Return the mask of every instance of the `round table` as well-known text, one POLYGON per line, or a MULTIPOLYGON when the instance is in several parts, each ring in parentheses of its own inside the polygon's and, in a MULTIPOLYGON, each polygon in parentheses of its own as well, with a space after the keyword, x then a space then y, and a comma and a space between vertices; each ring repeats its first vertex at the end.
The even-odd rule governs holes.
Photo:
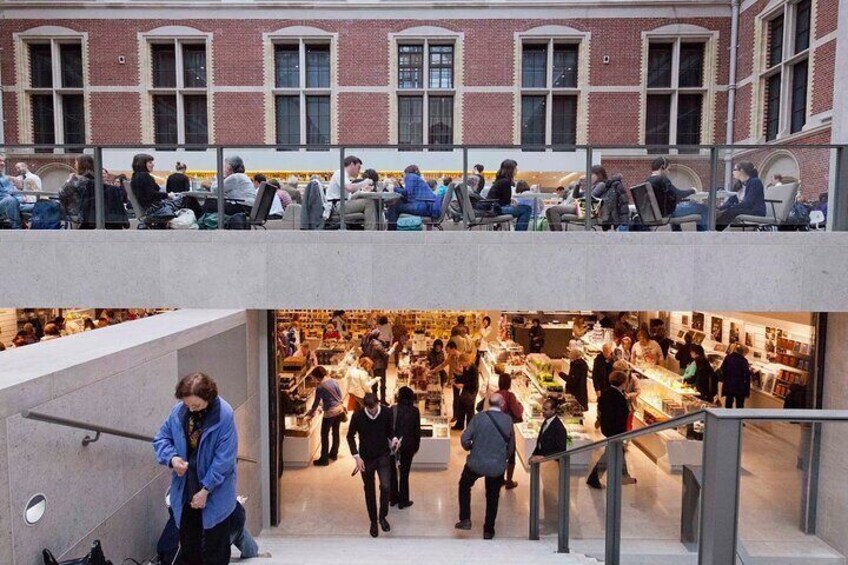
POLYGON ((383 214, 384 202, 393 202, 401 199, 402 195, 395 192, 383 192, 360 191, 352 195, 351 200, 358 199, 363 199, 376 200, 378 209, 377 220, 377 230, 381 231, 383 227, 383 214))

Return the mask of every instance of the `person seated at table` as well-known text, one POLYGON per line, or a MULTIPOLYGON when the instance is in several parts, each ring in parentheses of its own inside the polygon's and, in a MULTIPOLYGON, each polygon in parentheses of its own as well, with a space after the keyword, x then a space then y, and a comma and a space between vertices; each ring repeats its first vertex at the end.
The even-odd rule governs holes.
MULTIPOLYGON (((26 192, 37 192, 42 191, 42 182, 41 178, 30 171, 29 166, 26 162, 19 162, 15 164, 16 176, 11 178, 13 183, 19 191, 26 192)), ((36 196, 32 195, 21 195, 19 199, 22 213, 31 213, 37 200, 36 196)))
POLYGON ((85 154, 77 156, 75 165, 76 172, 71 174, 66 181, 59 193, 59 199, 67 215, 76 221, 80 221, 80 202, 84 190, 90 189, 94 182, 95 175, 94 170, 94 159, 92 155, 85 154))
POLYGON ((742 190, 730 198, 719 208, 720 212, 716 220, 716 229, 720 231, 726 229, 738 215, 766 216, 766 207, 763 184, 757 170, 751 162, 742 161, 733 167, 733 178, 741 184, 742 190))
MULTIPOLYGON (((564 203, 561 205, 549 207, 546 211, 546 215, 549 225, 551 231, 563 231, 562 220, 563 215, 577 215, 579 211, 579 200, 584 197, 584 193, 582 181, 577 182, 567 191, 564 203)), ((608 180, 608 176, 606 170, 601 165, 594 165, 591 170, 591 174, 592 196, 598 198, 602 196, 606 190, 606 184, 608 180)))
POLYGON ((334 341, 341 340, 342 336, 334 322, 330 321, 327 324, 323 333, 323 341, 334 341))
POLYGON ((364 213, 364 226, 366 230, 375 230, 377 226, 377 204, 375 200, 357 197, 360 192, 370 192, 375 184, 370 178, 355 182, 350 179, 358 178, 363 162, 356 156, 350 155, 344 158, 344 176, 343 183, 340 177, 340 171, 336 170, 332 176, 326 191, 326 200, 330 207, 330 211, 325 211, 325 219, 333 219, 339 224, 340 201, 342 197, 342 185, 344 186, 345 212, 345 217, 364 213))
POLYGON ((431 190, 422 177, 418 165, 409 165, 404 171, 404 178, 403 185, 394 187, 394 192, 402 196, 402 200, 388 205, 386 212, 389 230, 396 230, 398 218, 403 214, 423 217, 435 218, 439 216, 441 209, 441 202, 431 190))
POLYGON ((496 176, 496 179, 489 190, 487 198, 496 201, 499 205, 501 214, 511 215, 516 218, 516 231, 527 231, 532 211, 531 207, 524 205, 512 205, 512 189, 515 176, 518 171, 518 167, 517 162, 511 159, 506 159, 501 164, 496 176))
MULTIPOLYGON (((295 203, 302 204, 303 196, 298 188, 299 184, 299 179, 295 174, 288 177, 285 183, 279 184, 279 180, 277 186, 279 188, 288 193, 292 202, 295 203)), ((281 201, 284 201, 281 196, 281 201)))
MULTIPOLYGON (((541 211, 542 204, 540 199, 536 198, 521 198, 520 194, 532 192, 529 183, 523 180, 518 180, 515 185, 516 201, 518 205, 525 205, 530 207, 533 216, 538 216, 541 211)), ((538 193, 538 190, 534 191, 538 193)))
POLYGON ((187 169, 187 165, 183 162, 177 161, 175 167, 175 172, 168 176, 166 183, 166 192, 173 193, 178 193, 191 191, 192 187, 190 178, 185 173, 187 169))
POLYGON ((22 229, 21 210, 21 205, 19 192, 10 178, 5 173, 6 164, 5 159, 5 155, 0 154, 0 221, 6 220, 12 229, 22 229))
MULTIPOLYGON (((241 157, 235 155, 225 158, 224 163, 224 173, 223 194, 225 198, 224 213, 230 215, 241 213, 249 215, 255 200, 257 190, 250 178, 245 173, 245 164, 241 157)), ((204 205, 204 211, 208 213, 217 213, 218 209, 217 200, 208 198, 204 205)), ((217 179, 209 189, 213 192, 217 192, 217 179)))
POLYGON ((252 183, 258 194, 258 189, 263 182, 271 186, 269 189, 275 191, 275 198, 273 198, 267 219, 282 219, 284 212, 285 205, 281 201, 276 193, 278 187, 269 182, 264 174, 258 173, 252 177, 252 183))
POLYGON ((133 173, 131 178, 130 187, 137 200, 139 205, 142 209, 135 211, 139 217, 155 203, 162 201, 171 197, 168 193, 161 192, 160 188, 156 181, 151 174, 154 167, 154 157, 148 154, 141 153, 134 156, 132 164, 133 173))
MULTIPOLYGON (((653 188, 656 193, 666 195, 666 208, 663 215, 669 215, 673 218, 683 217, 689 215, 700 215, 701 219, 696 224, 697 231, 707 231, 707 206, 686 199, 697 192, 694 188, 686 189, 678 189, 667 176, 670 163, 666 157, 658 157, 652 161, 652 173, 646 180, 653 188)), ((682 231, 682 227, 678 225, 672 225, 672 231, 682 231)))

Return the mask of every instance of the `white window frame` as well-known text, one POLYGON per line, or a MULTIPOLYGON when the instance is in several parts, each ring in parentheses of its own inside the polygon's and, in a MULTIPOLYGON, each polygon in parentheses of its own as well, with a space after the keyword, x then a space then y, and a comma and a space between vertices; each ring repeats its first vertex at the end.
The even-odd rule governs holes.
MULTIPOLYGON (((451 96, 453 101, 452 145, 462 144, 462 111, 464 34, 440 28, 423 27, 409 29, 399 33, 389 34, 390 58, 390 105, 389 120, 390 144, 399 144, 399 98, 403 96, 422 96, 422 144, 426 151, 430 145, 429 132, 429 96, 451 96), (422 45, 424 49, 423 73, 422 88, 418 89, 399 88, 399 49, 400 45, 422 45), (452 88, 429 88, 429 47, 450 44, 453 48, 452 88)), ((436 145, 437 149, 444 146, 436 145)))
POLYGON ((422 146, 431 146, 429 128, 429 101, 431 96, 438 97, 450 96, 453 101, 453 113, 452 117, 451 144, 455 143, 456 135, 456 69, 457 47, 454 40, 445 40, 427 37, 420 39, 399 39, 395 45, 394 57, 398 62, 395 72, 395 102, 398 109, 395 113, 395 118, 399 141, 399 97, 422 97, 422 146), (400 46, 419 45, 423 46, 422 87, 417 89, 409 88, 401 88, 398 83, 399 63, 399 52, 400 46), (429 76, 430 66, 430 48, 434 46, 451 46, 453 50, 453 58, 451 88, 434 88, 430 86, 429 76))
MULTIPOLYGON (((521 68, 518 76, 518 80, 521 92, 521 99, 525 96, 545 96, 546 100, 545 135, 545 145, 552 145, 553 141, 552 127, 553 123, 553 98, 558 95, 566 95, 575 96, 577 100, 577 116, 579 121, 580 110, 579 110, 581 87, 580 88, 581 74, 580 62, 583 48, 580 40, 572 39, 567 40, 551 38, 544 39, 536 38, 524 38, 521 45, 521 68), (577 87, 554 87, 553 80, 554 47, 559 45, 576 45, 578 50, 577 87), (545 71, 546 87, 523 87, 523 52, 526 45, 545 45, 547 57, 545 71)), ((575 121, 575 141, 580 130, 575 121)), ((523 121, 523 115, 522 120, 519 124, 519 132, 523 121)), ((518 112, 521 114, 521 107, 518 112)))
POLYGON ((815 13, 816 2, 811 0, 810 25, 808 48, 795 55, 795 33, 797 25, 797 6, 801 0, 787 0, 759 15, 757 25, 761 32, 758 80, 759 90, 757 101, 756 137, 763 142, 776 142, 787 137, 805 132, 809 128, 812 97, 812 52, 814 47, 815 13), (805 123, 799 132, 791 132, 793 82, 794 66, 805 61, 808 65, 807 76, 807 88, 805 108, 805 123), (777 73, 781 73, 781 91, 777 133, 774 139, 767 141, 767 125, 765 121, 767 114, 767 81, 777 73), (772 67, 768 67, 770 22, 783 15, 783 49, 781 61, 772 67))
MULTIPOLYGON (((151 81, 147 89, 147 95, 150 99, 155 114, 155 105, 152 98, 157 95, 172 95, 176 96, 177 120, 177 144, 186 144, 185 129, 185 106, 184 97, 188 95, 206 95, 207 107, 207 144, 211 138, 210 131, 210 113, 209 101, 210 97, 209 86, 210 82, 209 63, 210 53, 209 46, 205 40, 196 38, 174 38, 156 39, 150 38, 148 42, 148 48, 151 56, 150 62, 151 81), (175 87, 156 87, 153 83, 152 77, 154 66, 152 55, 153 46, 173 44, 175 49, 175 66, 176 80, 175 87), (204 45, 206 52, 206 87, 185 87, 185 74, 182 49, 184 45, 204 45)), ((155 141, 155 117, 153 124, 155 141)))
MULTIPOLYGON (((299 96, 299 137, 301 145, 307 145, 307 106, 306 101, 309 96, 324 96, 330 99, 330 143, 332 143, 333 104, 332 99, 333 90, 332 83, 335 61, 333 55, 333 47, 330 38, 308 38, 300 37, 295 39, 278 39, 273 41, 274 52, 276 57, 276 46, 281 45, 297 45, 299 52, 299 86, 280 88, 276 87, 276 71, 274 71, 274 79, 271 84, 275 109, 274 114, 274 120, 275 144, 276 142, 276 100, 278 96, 299 96), (328 87, 307 87, 306 48, 312 45, 320 45, 329 47, 330 69, 330 83, 328 87)), ((322 145, 315 145, 316 148, 322 145)))
POLYGON ((705 144, 705 135, 704 118, 707 113, 707 105, 710 82, 708 74, 707 59, 709 55, 710 43, 710 38, 705 36, 684 36, 664 37, 659 35, 649 37, 648 44, 648 53, 652 44, 672 44, 672 58, 671 81, 669 87, 648 87, 649 64, 647 56, 643 80, 645 95, 644 105, 645 123, 642 128, 642 144, 647 145, 647 96, 652 95, 671 95, 671 102, 669 122, 669 145, 677 145, 679 96, 689 94, 702 94, 701 121, 701 134, 700 145, 705 144), (703 72, 701 87, 683 87, 679 86, 680 74, 680 58, 682 43, 702 43, 704 47, 702 64, 703 72))
POLYGON ((215 143, 215 124, 213 108, 214 79, 213 34, 185 26, 166 26, 138 34, 138 51, 141 109, 142 122, 141 127, 143 144, 155 144, 155 122, 153 102, 153 94, 168 94, 176 91, 178 108, 177 117, 178 144, 183 144, 185 140, 185 119, 182 96, 186 94, 205 94, 207 109, 207 143, 211 145, 215 143), (180 48, 176 48, 177 72, 177 88, 153 88, 152 45, 174 42, 179 46, 180 42, 204 44, 206 48, 206 88, 179 88, 183 83, 182 52, 180 48))
POLYGON ((553 96, 577 94, 576 144, 580 145, 588 143, 588 118, 591 33, 564 26, 553 25, 540 27, 514 34, 515 52, 514 58, 516 71, 514 82, 514 114, 513 143, 521 146, 522 114, 522 95, 546 94, 545 145, 552 145, 553 96), (553 88, 553 46, 560 44, 577 44, 578 51, 577 88, 553 88), (525 44, 547 44, 546 88, 523 88, 523 48, 525 44))
MULTIPOLYGON (((53 99, 55 145, 65 144, 64 115, 62 103, 62 94, 81 94, 83 98, 84 125, 85 131, 84 141, 87 145, 91 139, 91 127, 88 62, 87 34, 58 26, 41 26, 19 33, 13 34, 16 56, 16 75, 23 78, 17 82, 18 118, 22 126, 19 133, 19 141, 24 144, 34 143, 34 125, 31 98, 33 94, 51 94, 53 99), (74 87, 66 88, 61 85, 61 71, 60 44, 80 44, 82 59, 82 87, 74 87), (30 44, 51 44, 51 61, 52 85, 48 88, 43 87, 33 88, 30 63, 29 48, 30 44)), ((57 148, 53 153, 63 153, 65 149, 57 148)))
MULTIPOLYGON (((263 34, 263 43, 265 47, 265 142, 270 145, 276 145, 277 138, 276 103, 277 97, 282 95, 299 96, 299 109, 300 119, 299 128, 301 145, 306 145, 307 131, 306 97, 316 95, 330 97, 330 145, 338 144, 338 50, 338 34, 307 26, 292 26, 263 34), (329 44, 330 56, 330 82, 328 88, 306 88, 306 45, 329 44), (276 88, 275 49, 279 44, 299 45, 299 88, 276 88)), ((317 150, 323 145, 313 145, 308 148, 309 152, 317 150)), ((299 151, 306 151, 307 147, 302 147, 299 151)))

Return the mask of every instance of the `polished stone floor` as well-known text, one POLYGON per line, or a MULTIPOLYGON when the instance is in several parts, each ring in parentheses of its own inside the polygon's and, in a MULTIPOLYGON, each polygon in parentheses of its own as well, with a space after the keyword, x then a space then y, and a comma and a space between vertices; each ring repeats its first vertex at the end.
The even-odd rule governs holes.
MULTIPOLYGON (((744 430, 742 491, 740 507, 740 540, 752 546, 773 543, 806 543, 812 539, 799 530, 800 519, 802 474, 796 467, 797 447, 754 426, 747 426, 744 430)), ((285 469, 281 481, 281 525, 270 533, 275 536, 367 536, 369 524, 365 508, 361 478, 351 476, 353 462, 344 438, 346 423, 342 429, 342 446, 339 460, 324 468, 285 469)), ((414 470, 411 477, 412 507, 402 510, 392 508, 388 517, 393 531, 385 537, 473 539, 481 538, 484 507, 483 483, 479 481, 473 492, 472 507, 474 530, 467 532, 454 530, 453 526, 458 517, 457 487, 465 456, 458 442, 458 432, 452 432, 451 460, 447 470, 434 471, 414 470)), ((630 446, 625 454, 632 474, 639 484, 623 486, 622 523, 622 550, 626 552, 649 540, 672 542, 679 541, 682 485, 681 474, 667 474, 635 446, 630 446)), ((595 491, 585 486, 586 470, 571 475, 571 539, 589 541, 602 539, 604 535, 605 491, 595 491)), ((499 538, 528 538, 529 477, 519 462, 515 475, 520 487, 511 491, 502 491, 496 531, 499 538)), ((592 409, 587 418, 587 428, 593 430, 594 417, 592 409)))

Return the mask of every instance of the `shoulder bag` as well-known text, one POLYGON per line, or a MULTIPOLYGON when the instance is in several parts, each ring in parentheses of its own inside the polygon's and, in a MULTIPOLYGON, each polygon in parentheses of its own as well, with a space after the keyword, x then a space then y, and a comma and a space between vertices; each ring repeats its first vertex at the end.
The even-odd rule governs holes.
POLYGON ((484 412, 491 421, 493 425, 497 430, 507 445, 508 446, 510 442, 510 437, 506 434, 503 431, 498 425, 496 421, 489 411, 484 412))

